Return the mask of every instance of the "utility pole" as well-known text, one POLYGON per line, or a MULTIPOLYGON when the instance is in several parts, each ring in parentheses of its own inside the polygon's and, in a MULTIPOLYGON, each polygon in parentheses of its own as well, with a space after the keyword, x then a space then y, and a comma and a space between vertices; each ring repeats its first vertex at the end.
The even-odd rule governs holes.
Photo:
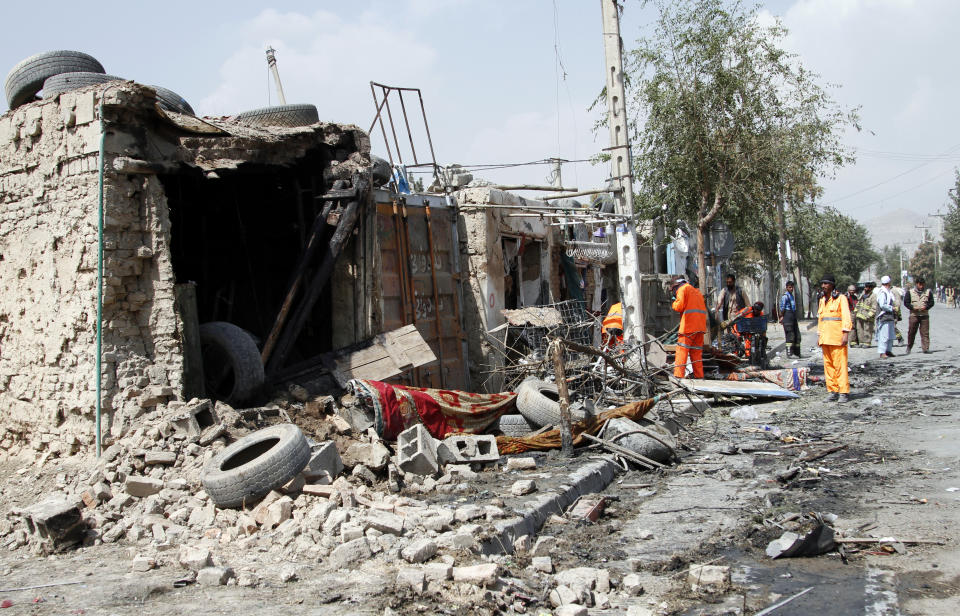
POLYGON ((645 346, 645 328, 636 229, 632 219, 634 212, 632 161, 625 104, 626 100, 622 69, 622 47, 617 0, 601 0, 602 18, 602 30, 604 45, 608 120, 610 135, 611 172, 615 188, 615 212, 621 216, 630 218, 617 226, 616 234, 618 277, 623 313, 625 340, 633 340, 641 345, 642 359, 646 364, 645 346))
POLYGON ((273 75, 278 98, 280 105, 286 105, 286 102, 283 90, 278 71, 275 55, 275 49, 268 47, 266 54, 268 66, 273 75))

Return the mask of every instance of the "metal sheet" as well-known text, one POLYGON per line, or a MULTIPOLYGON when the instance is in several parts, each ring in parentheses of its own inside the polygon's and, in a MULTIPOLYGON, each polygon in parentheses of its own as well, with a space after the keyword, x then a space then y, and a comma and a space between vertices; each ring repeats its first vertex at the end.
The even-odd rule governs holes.
POLYGON ((736 396, 777 398, 781 399, 798 398, 799 394, 780 387, 772 383, 719 381, 702 379, 683 379, 682 382, 694 391, 698 393, 731 395, 736 396))

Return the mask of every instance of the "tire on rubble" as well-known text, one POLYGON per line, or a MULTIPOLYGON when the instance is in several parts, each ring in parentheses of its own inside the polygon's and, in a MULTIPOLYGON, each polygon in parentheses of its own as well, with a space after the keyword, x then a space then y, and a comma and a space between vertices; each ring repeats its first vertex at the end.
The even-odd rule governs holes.
POLYGON ((124 81, 125 79, 121 77, 94 72, 68 72, 52 76, 44 81, 42 91, 44 99, 52 99, 66 92, 90 86, 102 84, 113 81, 124 81))
POLYGON ((242 123, 255 126, 269 126, 292 127, 308 126, 319 122, 319 114, 316 106, 311 104, 295 104, 291 105, 281 105, 247 111, 235 115, 236 120, 242 123))
POLYGON ((509 414, 500 416, 497 426, 498 430, 506 436, 515 437, 522 437, 527 435, 536 430, 538 428, 531 424, 523 415, 517 414, 509 414))
POLYGON ((105 73, 102 64, 91 56, 83 52, 64 50, 56 50, 42 53, 26 58, 15 66, 8 74, 5 81, 5 96, 10 109, 14 109, 35 99, 36 95, 43 87, 44 82, 52 76, 69 72, 82 72, 105 73))
MULTIPOLYGON (((517 389, 518 396, 516 402, 517 409, 523 417, 536 426, 554 426, 560 424, 560 417, 559 394, 556 384, 531 377, 524 380, 517 389)), ((587 415, 587 411, 583 407, 575 408, 571 407, 570 412, 572 421, 578 421, 584 419, 587 415)))
POLYGON ((305 468, 310 458, 310 447, 302 431, 295 424, 278 424, 249 434, 225 448, 205 465, 201 475, 201 481, 206 492, 217 506, 225 508, 237 508, 253 502, 287 483, 305 468))
POLYGON ((195 115, 194 110, 184 98, 172 90, 159 86, 149 86, 156 91, 157 99, 157 104, 162 108, 166 110, 189 115, 195 115))
POLYGON ((206 392, 207 396, 235 406, 251 398, 262 386, 265 378, 264 370, 259 351, 253 337, 240 327, 226 322, 209 322, 200 326, 200 339, 206 392))

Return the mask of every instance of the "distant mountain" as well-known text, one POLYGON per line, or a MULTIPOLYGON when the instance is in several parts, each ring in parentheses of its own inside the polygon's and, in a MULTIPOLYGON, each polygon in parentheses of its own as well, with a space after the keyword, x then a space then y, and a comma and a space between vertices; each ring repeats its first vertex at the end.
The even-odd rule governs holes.
POLYGON ((870 219, 859 221, 866 227, 870 234, 874 248, 878 250, 886 245, 903 244, 910 254, 920 240, 923 230, 915 227, 920 226, 930 227, 927 231, 935 237, 939 237, 939 228, 940 222, 938 218, 919 214, 913 211, 901 208, 870 219))

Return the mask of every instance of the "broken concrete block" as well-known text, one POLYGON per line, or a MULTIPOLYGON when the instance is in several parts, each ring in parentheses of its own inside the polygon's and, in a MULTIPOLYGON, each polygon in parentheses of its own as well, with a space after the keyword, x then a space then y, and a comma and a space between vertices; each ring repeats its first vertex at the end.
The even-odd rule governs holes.
POLYGON ((341 543, 346 543, 359 538, 364 537, 364 528, 358 525, 346 523, 340 526, 341 543))
POLYGON ((468 583, 480 586, 486 586, 494 584, 497 580, 499 568, 496 563, 486 563, 470 566, 454 567, 452 574, 453 580, 456 582, 468 583))
POLYGON ((426 589, 426 577, 422 570, 415 568, 402 568, 398 571, 397 580, 397 585, 401 587, 409 587, 417 594, 423 593, 426 589))
POLYGON ((301 472, 278 489, 285 494, 296 494, 302 491, 302 490, 306 484, 306 480, 303 474, 301 472))
POLYGON ((463 505, 465 506, 458 507, 454 515, 456 521, 465 522, 485 517, 485 512, 483 508, 477 505, 463 505))
POLYGON ((535 470, 537 466, 535 458, 531 457, 511 457, 507 459, 506 470, 510 471, 529 470, 535 470))
POLYGON ((156 568, 156 560, 139 554, 134 557, 131 566, 133 572, 146 572, 156 568))
POLYGON ((145 454, 144 459, 145 464, 150 465, 173 465, 176 461, 176 453, 169 451, 150 451, 145 454))
POLYGON ((54 552, 74 546, 82 540, 87 528, 77 504, 59 499, 52 499, 29 507, 24 513, 24 518, 30 533, 40 537, 54 552))
POLYGON ((589 612, 587 607, 574 603, 568 603, 570 604, 565 604, 558 607, 553 612, 554 616, 587 616, 589 612))
POLYGON ((269 506, 285 496, 282 493, 275 490, 271 490, 252 511, 251 514, 258 524, 264 525, 267 518, 269 506))
POLYGON ((532 567, 536 570, 549 574, 553 572, 553 568, 552 559, 546 555, 541 557, 534 557, 531 562, 532 567))
POLYGON ((102 502, 108 501, 112 498, 112 494, 109 485, 103 482, 100 482, 90 487, 81 494, 81 498, 87 508, 94 508, 102 502))
POLYGON ((242 512, 238 517, 236 525, 240 532, 247 535, 251 535, 259 529, 256 521, 252 516, 242 512))
POLYGON ((180 547, 178 558, 178 562, 184 568, 196 571, 213 565, 211 552, 206 548, 184 545, 180 547))
POLYGON ((704 565, 691 565, 688 574, 688 581, 693 591, 702 591, 714 592, 721 591, 730 584, 730 566, 704 565))
POLYGON ((311 448, 311 457, 304 471, 314 475, 324 472, 328 474, 331 479, 335 478, 343 471, 344 467, 340 454, 333 441, 324 441, 311 448))
POLYGON ((499 453, 496 442, 496 437, 492 435, 478 435, 456 434, 443 440, 438 447, 438 459, 442 464, 452 463, 467 463, 476 462, 480 463, 495 462, 499 460, 499 453))
POLYGON ((377 476, 368 468, 362 464, 357 464, 353 469, 351 473, 351 477, 362 481, 370 485, 377 483, 377 476))
POLYGON ((372 413, 367 413, 364 409, 357 405, 345 404, 341 401, 342 406, 336 410, 336 414, 348 424, 353 432, 357 434, 361 434, 374 425, 374 419, 372 413))
POLYGON ((555 536, 541 536, 536 541, 533 548, 530 552, 530 556, 547 556, 556 549, 557 541, 555 536))
POLYGON ((450 475, 452 479, 459 480, 472 480, 477 478, 478 474, 472 470, 468 464, 451 464, 446 466, 445 470, 448 475, 450 475))
POLYGON ((217 439, 225 435, 227 431, 227 426, 223 423, 219 423, 202 429, 197 441, 198 445, 206 447, 212 443, 217 439))
POLYGON ((438 472, 439 468, 437 458, 437 443, 423 424, 415 424, 398 435, 397 446, 398 456, 397 465, 405 472, 420 475, 432 475, 438 472))
POLYGON ((163 481, 152 477, 136 476, 132 476, 127 478, 124 485, 125 490, 129 495, 142 498, 159 493, 163 488, 163 481))
POLYGON ((350 519, 350 514, 348 511, 341 509, 336 509, 331 511, 324 522, 322 528, 323 532, 327 534, 333 534, 338 532, 341 525, 350 519))
POLYGON ((511 487, 511 493, 516 496, 520 496, 532 493, 537 490, 537 486, 533 480, 521 480, 514 483, 511 487))
POLYGON ((330 556, 330 563, 336 569, 347 568, 371 557, 373 553, 366 539, 362 537, 343 544, 333 550, 330 556))
POLYGON ((549 599, 552 606, 555 608, 565 605, 576 603, 581 600, 581 595, 576 591, 565 585, 561 584, 551 591, 549 595, 549 599))
POLYGON ((202 507, 195 507, 190 514, 187 522, 188 526, 196 528, 205 529, 214 525, 216 514, 215 506, 212 503, 202 507))
POLYGON ((427 563, 422 569, 428 581, 446 581, 452 578, 452 565, 446 563, 441 562, 437 563, 427 563))
POLYGON ((632 573, 627 575, 622 579, 621 586, 625 593, 632 596, 637 596, 643 593, 644 591, 639 575, 632 573))
POLYGON ((426 529, 437 532, 442 532, 449 529, 455 519, 454 513, 444 509, 430 510, 425 513, 421 519, 421 522, 426 529))
POLYGON ((215 567, 214 566, 201 568, 197 574, 196 582, 202 586, 209 586, 226 585, 229 580, 234 577, 234 572, 231 568, 221 567, 215 567))
POLYGON ((401 516, 385 511, 373 509, 367 513, 365 521, 367 528, 373 528, 381 532, 399 536, 404 534, 404 520, 401 516))
POLYGON ((522 554, 529 551, 532 544, 532 542, 529 535, 523 535, 514 540, 513 545, 514 549, 518 554, 522 554))
POLYGON ((419 539, 413 541, 401 550, 401 555, 403 559, 411 563, 423 563, 432 558, 437 553, 437 546, 435 542, 429 539, 419 539))
POLYGON ((292 517, 293 503, 289 496, 284 496, 268 506, 263 525, 267 528, 275 528, 292 517))
POLYGON ((342 460, 345 465, 352 467, 358 464, 362 464, 375 471, 379 471, 385 468, 390 458, 390 452, 383 444, 379 443, 353 443, 342 456, 342 460))

